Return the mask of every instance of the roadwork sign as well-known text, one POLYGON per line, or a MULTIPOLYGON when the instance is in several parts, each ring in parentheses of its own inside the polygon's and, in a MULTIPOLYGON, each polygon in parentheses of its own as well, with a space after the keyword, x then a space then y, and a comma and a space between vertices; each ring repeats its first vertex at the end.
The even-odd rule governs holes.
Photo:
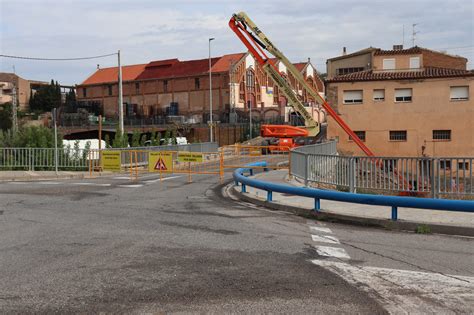
POLYGON ((148 166, 149 172, 172 172, 172 153, 170 152, 149 152, 148 166))
POLYGON ((121 171, 121 151, 117 151, 105 150, 101 152, 101 162, 102 168, 104 171, 108 171, 117 172, 121 171))
POLYGON ((183 152, 179 152, 178 155, 178 161, 181 162, 201 162, 203 161, 203 157, 202 153, 183 152))

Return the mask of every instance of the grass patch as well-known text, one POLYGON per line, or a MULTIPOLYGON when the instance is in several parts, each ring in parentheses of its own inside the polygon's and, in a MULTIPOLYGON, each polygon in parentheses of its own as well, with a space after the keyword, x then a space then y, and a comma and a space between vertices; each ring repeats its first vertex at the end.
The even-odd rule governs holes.
POLYGON ((431 234, 431 228, 429 226, 425 225, 418 225, 416 228, 415 233, 420 234, 431 234))

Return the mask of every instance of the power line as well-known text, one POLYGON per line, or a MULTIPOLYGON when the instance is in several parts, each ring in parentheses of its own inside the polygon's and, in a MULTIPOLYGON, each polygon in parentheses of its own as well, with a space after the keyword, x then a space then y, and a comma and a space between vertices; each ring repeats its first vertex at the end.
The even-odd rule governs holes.
POLYGON ((82 60, 86 60, 102 58, 111 56, 115 56, 118 54, 116 53, 112 53, 110 54, 101 55, 85 57, 67 58, 50 58, 30 57, 9 55, 6 55, 0 54, 0 57, 18 59, 30 60, 45 61, 69 61, 82 60))

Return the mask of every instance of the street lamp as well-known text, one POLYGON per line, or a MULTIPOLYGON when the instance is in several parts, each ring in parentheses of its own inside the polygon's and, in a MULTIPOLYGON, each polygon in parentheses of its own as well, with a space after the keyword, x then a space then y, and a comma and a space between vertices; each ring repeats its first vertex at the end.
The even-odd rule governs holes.
POLYGON ((211 62, 211 41, 215 39, 216 38, 209 38, 209 88, 210 112, 210 142, 213 142, 213 114, 212 95, 212 81, 211 62))

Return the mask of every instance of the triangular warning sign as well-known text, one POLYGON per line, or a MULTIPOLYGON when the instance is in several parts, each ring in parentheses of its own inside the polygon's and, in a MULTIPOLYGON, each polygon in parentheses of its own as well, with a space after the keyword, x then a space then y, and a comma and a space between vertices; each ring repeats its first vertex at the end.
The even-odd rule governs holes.
POLYGON ((156 162, 154 169, 157 170, 166 171, 167 169, 166 165, 165 164, 165 163, 162 158, 158 158, 160 159, 156 162))

